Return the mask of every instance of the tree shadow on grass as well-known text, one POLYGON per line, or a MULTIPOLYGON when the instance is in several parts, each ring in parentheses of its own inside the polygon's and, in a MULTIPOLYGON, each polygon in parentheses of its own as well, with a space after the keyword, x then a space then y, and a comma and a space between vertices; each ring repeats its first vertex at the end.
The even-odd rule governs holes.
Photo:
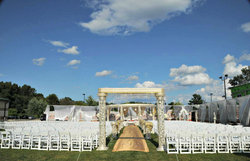
POLYGON ((243 156, 249 158, 250 158, 250 153, 234 153, 234 155, 243 156))
POLYGON ((158 141, 158 135, 156 134, 151 134, 151 138, 150 139, 146 139, 150 142, 157 148, 159 144, 158 141))
POLYGON ((158 144, 157 140, 156 142, 153 138, 147 140, 149 141, 157 148, 159 144, 158 144))

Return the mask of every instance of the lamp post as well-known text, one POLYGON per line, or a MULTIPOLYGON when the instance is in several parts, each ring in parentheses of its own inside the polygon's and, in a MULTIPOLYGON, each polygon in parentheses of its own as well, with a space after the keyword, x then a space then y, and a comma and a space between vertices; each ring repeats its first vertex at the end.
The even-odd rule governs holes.
POLYGON ((211 103, 212 101, 212 99, 213 93, 210 93, 211 99, 211 103))
POLYGON ((85 93, 83 93, 84 99, 84 103, 85 101, 85 93))
POLYGON ((226 85, 225 81, 228 77, 228 74, 223 75, 225 76, 221 76, 218 78, 222 80, 223 82, 224 80, 224 89, 225 95, 221 97, 225 97, 225 99, 227 99, 226 90, 226 85))

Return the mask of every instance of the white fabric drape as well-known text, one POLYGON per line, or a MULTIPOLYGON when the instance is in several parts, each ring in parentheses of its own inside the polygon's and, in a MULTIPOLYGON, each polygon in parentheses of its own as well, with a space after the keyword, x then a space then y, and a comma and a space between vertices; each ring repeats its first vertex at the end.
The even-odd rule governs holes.
POLYGON ((221 101, 218 101, 219 111, 220 123, 226 124, 228 121, 227 111, 226 102, 225 100, 221 101))
POLYGON ((234 99, 229 100, 225 101, 227 102, 227 109, 228 121, 230 122, 234 122, 235 124, 237 120, 236 115, 236 100, 234 99))
POLYGON ((250 104, 250 96, 244 96, 246 97, 241 97, 237 98, 237 102, 239 103, 240 108, 239 115, 239 119, 242 125, 249 125, 249 121, 250 113, 249 114, 250 110, 249 112, 250 104))

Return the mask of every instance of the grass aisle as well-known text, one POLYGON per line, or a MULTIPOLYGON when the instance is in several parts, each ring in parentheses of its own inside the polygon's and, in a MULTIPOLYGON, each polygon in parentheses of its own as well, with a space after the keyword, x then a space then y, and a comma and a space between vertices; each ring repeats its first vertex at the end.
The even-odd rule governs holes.
MULTIPOLYGON (((108 151, 99 151, 85 152, 81 152, 79 159, 79 161, 121 161, 119 160, 126 161, 165 161, 163 160, 170 161, 176 161, 176 155, 174 154, 170 155, 165 152, 156 152, 157 142, 157 136, 152 134, 152 140, 147 140, 147 144, 149 148, 150 152, 149 153, 141 152, 112 152, 113 147, 116 141, 117 140, 111 140, 108 145, 109 148, 108 151)), ((46 151, 24 150, 0 149, 0 161, 76 161, 80 152, 72 152, 50 151, 46 151)), ((183 155, 177 154, 179 161, 250 161, 250 154, 197 154, 183 155)))

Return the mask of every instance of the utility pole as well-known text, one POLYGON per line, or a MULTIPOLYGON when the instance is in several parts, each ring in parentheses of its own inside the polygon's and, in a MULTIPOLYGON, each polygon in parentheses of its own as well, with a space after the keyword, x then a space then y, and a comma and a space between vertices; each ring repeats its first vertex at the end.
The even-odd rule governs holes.
POLYGON ((211 103, 212 101, 212 99, 213 93, 210 93, 211 99, 211 103))
POLYGON ((225 76, 221 76, 218 78, 222 80, 223 82, 224 80, 224 94, 225 92, 224 96, 221 97, 225 97, 225 99, 227 99, 226 90, 226 85, 225 81, 228 77, 228 74, 223 75, 225 76))

